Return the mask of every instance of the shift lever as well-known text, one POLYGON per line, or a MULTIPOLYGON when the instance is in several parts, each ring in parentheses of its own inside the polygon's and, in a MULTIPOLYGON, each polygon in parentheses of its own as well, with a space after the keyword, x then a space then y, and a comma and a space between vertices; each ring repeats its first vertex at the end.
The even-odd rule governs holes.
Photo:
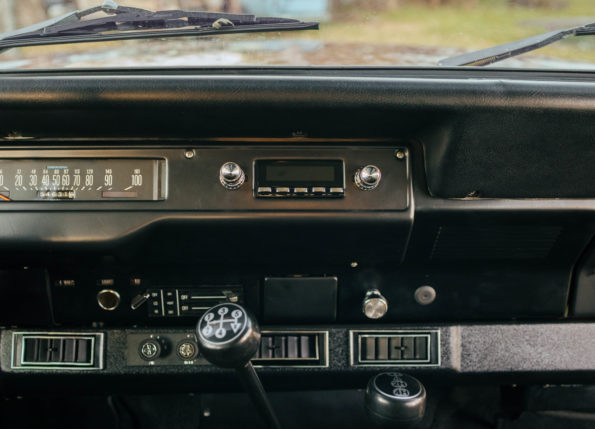
POLYGON ((219 367, 236 369, 241 382, 253 401, 258 411, 268 424, 269 428, 280 429, 280 424, 273 410, 260 381, 250 361, 258 349, 261 336, 257 321, 248 311, 238 304, 230 303, 222 303, 211 308, 204 313, 197 325, 196 330, 199 348, 204 358, 211 363, 219 367))

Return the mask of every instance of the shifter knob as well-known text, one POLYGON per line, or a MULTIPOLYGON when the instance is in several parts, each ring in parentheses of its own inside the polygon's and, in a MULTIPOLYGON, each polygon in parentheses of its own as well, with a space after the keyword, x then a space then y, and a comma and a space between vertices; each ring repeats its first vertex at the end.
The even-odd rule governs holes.
POLYGON ((380 426, 387 427, 411 427, 420 422, 424 416, 426 401, 426 391, 422 383, 413 377, 405 374, 394 372, 386 372, 374 376, 368 384, 366 391, 366 408, 369 415, 374 422, 380 426))
POLYGON ((241 306, 233 303, 222 303, 211 308, 203 314, 197 325, 196 330, 199 348, 204 358, 214 365, 225 368, 239 368, 245 366, 255 354, 260 344, 260 331, 256 319, 245 309, 241 306))
POLYGON ((235 368, 238 375, 247 392, 251 397, 257 409, 266 422, 269 428, 276 429, 280 428, 279 422, 267 398, 262 385, 250 361, 255 354, 260 344, 260 332, 258 324, 254 316, 241 306, 233 303, 223 303, 210 308, 197 323, 196 331, 199 348, 204 358, 214 365, 225 368, 235 368))

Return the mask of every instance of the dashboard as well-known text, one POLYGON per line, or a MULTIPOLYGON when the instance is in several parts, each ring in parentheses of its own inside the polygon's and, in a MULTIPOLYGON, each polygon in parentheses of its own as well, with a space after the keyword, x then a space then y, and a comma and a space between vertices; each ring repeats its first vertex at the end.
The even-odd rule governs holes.
POLYGON ((586 380, 594 376, 595 326, 594 262, 595 204, 594 83, 581 73, 493 71, 353 70, 213 70, 36 73, 0 74, 0 292, 0 385, 5 392, 51 389, 59 379, 60 389, 131 388, 124 380, 135 380, 135 389, 196 389, 196 379, 207 392, 215 381, 231 379, 229 371, 215 368, 201 356, 194 333, 197 320, 208 308, 223 302, 244 304, 262 326, 262 343, 252 361, 269 387, 280 387, 290 379, 295 387, 356 386, 380 368, 398 368, 442 382, 586 380), (157 376, 177 380, 170 387, 153 383, 157 376))

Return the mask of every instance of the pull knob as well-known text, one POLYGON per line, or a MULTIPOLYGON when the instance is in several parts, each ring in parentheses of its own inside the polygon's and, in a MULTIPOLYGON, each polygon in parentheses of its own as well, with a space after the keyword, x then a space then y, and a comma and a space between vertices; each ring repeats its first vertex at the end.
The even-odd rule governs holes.
POLYGON ((367 292, 364 298, 362 308, 363 313, 370 319, 378 319, 383 317, 387 313, 388 309, 388 303, 385 297, 376 289, 372 289, 367 292))
POLYGON ((220 171, 219 178, 221 183, 225 188, 229 190, 233 190, 237 189, 242 186, 245 181, 245 174, 241 167, 237 163, 233 162, 226 162, 221 166, 220 171))
POLYGON ((379 427, 404 428, 410 428, 416 425, 423 419, 426 403, 426 390, 420 381, 410 375, 395 372, 377 374, 369 381, 365 395, 365 405, 369 416, 379 427))
POLYGON ((355 174, 354 179, 356 186, 361 190, 367 191, 375 189, 379 185, 381 178, 381 173, 380 169, 376 166, 372 165, 367 165, 357 170, 355 174))

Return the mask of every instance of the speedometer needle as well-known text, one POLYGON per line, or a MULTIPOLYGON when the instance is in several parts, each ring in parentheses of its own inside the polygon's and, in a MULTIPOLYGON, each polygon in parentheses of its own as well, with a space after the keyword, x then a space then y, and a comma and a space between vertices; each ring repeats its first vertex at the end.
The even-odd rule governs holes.
POLYGON ((0 194, 0 200, 2 200, 8 202, 12 201, 9 197, 3 196, 5 195, 0 194))

